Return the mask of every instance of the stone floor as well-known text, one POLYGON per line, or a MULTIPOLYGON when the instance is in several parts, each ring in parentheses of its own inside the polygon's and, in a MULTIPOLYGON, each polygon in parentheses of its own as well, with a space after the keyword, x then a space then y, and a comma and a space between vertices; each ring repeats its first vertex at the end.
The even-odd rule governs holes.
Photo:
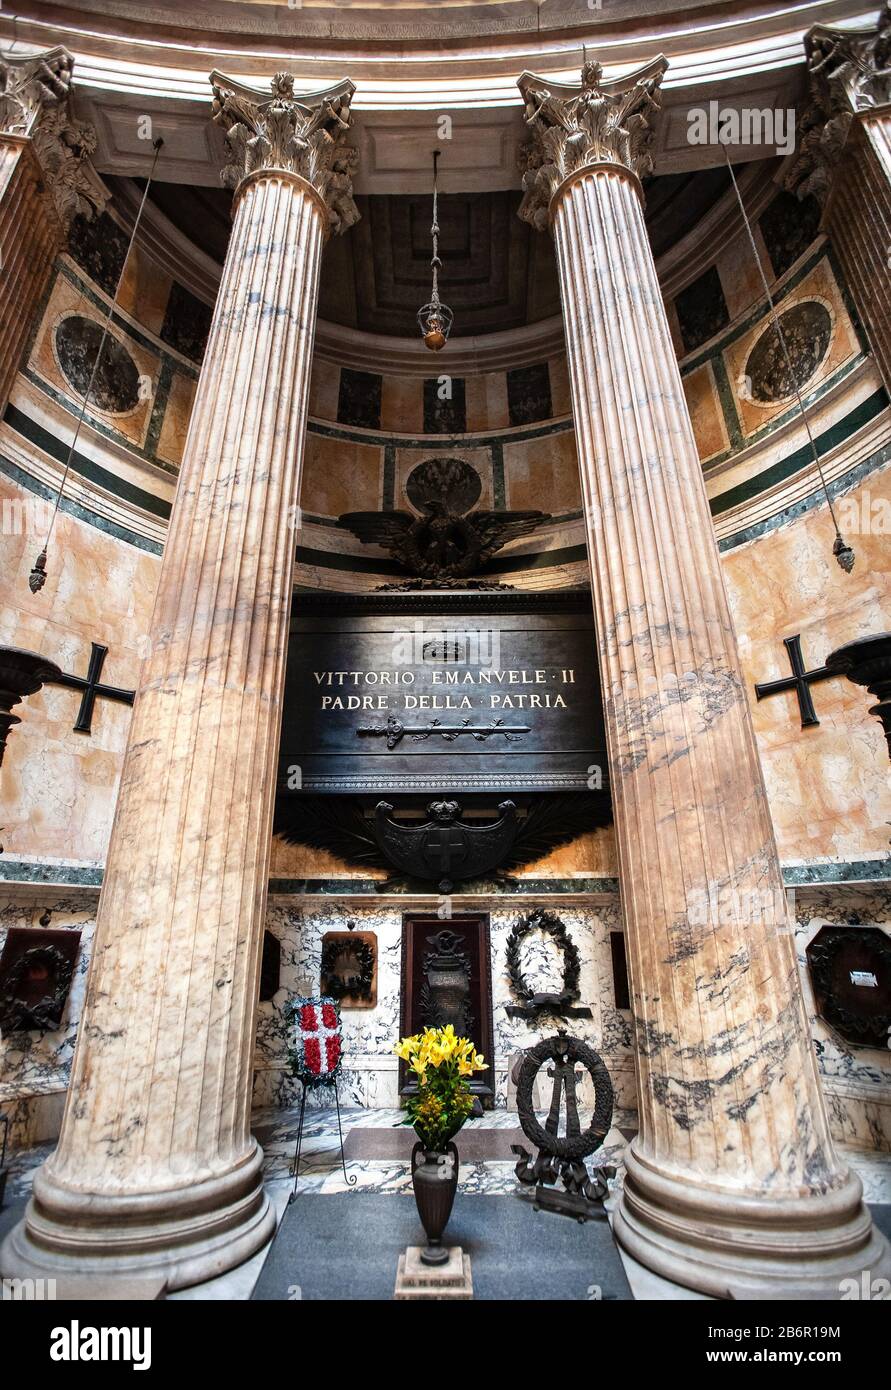
MULTIPOLYGON (((342 1168, 336 1110, 307 1108, 298 1191, 326 1194, 359 1191, 409 1195, 411 1190, 410 1163, 390 1160, 350 1160, 347 1165, 349 1176, 358 1180, 348 1187, 342 1168)), ((290 1175, 300 1115, 296 1109, 255 1111, 252 1124, 264 1151, 264 1172, 269 1193, 280 1219, 294 1183, 290 1175)), ((891 1203, 891 1155, 839 1146, 839 1150, 863 1183, 865 1200, 870 1203, 891 1203)), ((177 1299, 241 1300, 249 1297, 265 1260, 268 1246, 244 1266, 210 1283, 171 1296, 177 1299)), ((510 1194, 517 1187, 513 1161, 481 1161, 461 1164, 458 1191, 467 1194, 510 1194)), ((10 1203, 28 1197, 34 1172, 53 1149, 53 1144, 43 1144, 11 1156, 6 1198, 10 1203)), ((621 1254, 636 1299, 695 1299, 701 1297, 654 1275, 621 1254)), ((619 1168, 612 1190, 622 1181, 622 1157, 632 1117, 621 1115, 590 1163, 619 1168)), ((341 1112, 344 1137, 355 1126, 383 1128, 401 1121, 404 1111, 344 1107, 341 1112)), ((495 1109, 468 1123, 487 1128, 517 1128, 517 1113, 495 1109)))

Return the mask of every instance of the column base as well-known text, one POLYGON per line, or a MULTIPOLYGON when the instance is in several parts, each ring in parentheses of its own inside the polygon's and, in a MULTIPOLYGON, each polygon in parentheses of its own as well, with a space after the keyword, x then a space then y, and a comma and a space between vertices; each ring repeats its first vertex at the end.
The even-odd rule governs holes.
POLYGON ((891 1247, 874 1225, 862 1199, 862 1187, 857 1176, 848 1172, 842 1187, 799 1199, 755 1197, 740 1193, 710 1191, 657 1170, 634 1150, 634 1142, 626 1151, 626 1181, 614 1214, 613 1231, 620 1246, 642 1265, 677 1284, 722 1299, 800 1299, 841 1300, 845 1295, 862 1299, 870 1278, 891 1278, 891 1247), (856 1292, 842 1283, 846 1280, 856 1281, 856 1292))
POLYGON ((177 1189, 150 1193, 111 1195, 82 1192, 59 1184, 46 1166, 35 1175, 34 1192, 23 1219, 9 1234, 0 1249, 0 1274, 6 1277, 55 1279, 57 1297, 104 1299, 150 1297, 210 1280, 243 1263, 272 1238, 277 1223, 261 1180, 262 1151, 257 1146, 244 1163, 226 1175, 177 1189))

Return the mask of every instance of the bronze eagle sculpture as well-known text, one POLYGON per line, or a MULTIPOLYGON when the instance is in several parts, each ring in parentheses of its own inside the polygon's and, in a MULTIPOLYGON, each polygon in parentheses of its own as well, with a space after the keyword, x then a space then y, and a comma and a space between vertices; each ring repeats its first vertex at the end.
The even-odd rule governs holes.
POLYGON ((481 486, 477 473, 461 459, 430 459, 412 471, 405 489, 420 515, 403 510, 349 512, 341 515, 337 521, 365 544, 378 544, 409 572, 422 580, 452 583, 470 578, 508 541, 529 534, 552 517, 542 511, 517 511, 469 510, 480 496, 481 486))

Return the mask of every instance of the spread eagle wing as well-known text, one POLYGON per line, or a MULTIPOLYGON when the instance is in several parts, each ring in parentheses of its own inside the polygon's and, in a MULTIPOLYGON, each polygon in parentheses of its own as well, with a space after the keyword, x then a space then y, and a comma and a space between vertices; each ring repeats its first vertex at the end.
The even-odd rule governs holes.
POLYGON ((608 797, 577 794, 542 796, 518 824, 512 847, 501 867, 507 869, 523 866, 542 858, 556 848, 611 822, 612 812, 608 797))
POLYGON ((481 562, 487 560, 509 541, 532 533, 542 524, 552 519, 550 514, 539 511, 512 511, 502 512, 478 510, 467 515, 466 521, 472 525, 483 541, 480 557, 481 562))
POLYGON ((375 837, 387 864, 394 866, 409 876, 417 876, 419 867, 423 862, 423 850, 426 835, 434 826, 434 822, 414 823, 408 824, 391 820, 391 814, 394 808, 390 803, 381 800, 375 808, 374 829, 375 837))
POLYGON ((349 530, 363 543, 377 544, 392 552, 399 550, 416 518, 406 511, 365 512, 360 511, 342 514, 338 519, 338 525, 349 530))
POLYGON ((464 879, 473 878, 489 872, 500 865, 515 836, 517 822, 515 804, 510 801, 504 801, 498 806, 501 814, 497 820, 487 825, 475 826, 469 821, 470 833, 465 853, 458 865, 452 869, 452 876, 464 879))
POLYGON ((279 798, 273 832, 288 843, 327 850, 346 863, 384 869, 391 867, 375 840, 371 823, 364 815, 360 804, 337 797, 292 796, 279 798))

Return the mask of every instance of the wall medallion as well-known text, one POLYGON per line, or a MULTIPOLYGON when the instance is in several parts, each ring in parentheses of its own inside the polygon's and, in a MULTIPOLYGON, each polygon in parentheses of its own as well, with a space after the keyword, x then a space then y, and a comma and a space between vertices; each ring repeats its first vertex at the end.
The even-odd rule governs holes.
POLYGON ((820 929, 807 948, 806 955, 819 1015, 840 1037, 853 1046, 887 1048, 891 1042, 891 938, 878 927, 837 926, 829 925, 820 929))
POLYGON ((80 930, 38 930, 27 928, 10 928, 0 960, 0 1029, 5 1033, 36 1030, 42 1032, 58 1030, 69 994, 81 938, 80 930))
POLYGON ((375 933, 366 931, 328 932, 323 935, 320 974, 320 993, 337 999, 343 1008, 368 1009, 375 1007, 377 1000, 377 939, 375 933))
POLYGON ((779 322, 791 361, 791 369, 775 326, 772 322, 757 340, 746 361, 744 373, 750 384, 751 400, 763 404, 773 404, 791 397, 811 380, 826 357, 832 337, 832 318, 826 306, 816 299, 796 304, 779 314, 779 322))
POLYGON ((572 941, 565 925, 555 913, 544 909, 537 909, 531 913, 519 919, 512 929, 506 946, 506 960, 512 991, 523 1003, 507 1006, 508 1016, 535 1019, 541 1014, 548 1013, 561 1018, 592 1018, 591 1010, 587 1006, 574 1007, 579 998, 580 960, 578 949, 572 941), (521 943, 534 932, 541 932, 553 939, 563 954, 563 987, 559 993, 536 992, 526 983, 521 964, 521 943))
MULTIPOLYGON (((139 371, 133 359, 120 342, 109 332, 106 337, 90 395, 90 405, 97 410, 113 414, 125 414, 139 405, 139 371)), ((62 318, 55 331, 55 351, 60 370, 77 396, 84 396, 90 385, 90 379, 103 334, 102 325, 94 320, 75 314, 62 318)))

